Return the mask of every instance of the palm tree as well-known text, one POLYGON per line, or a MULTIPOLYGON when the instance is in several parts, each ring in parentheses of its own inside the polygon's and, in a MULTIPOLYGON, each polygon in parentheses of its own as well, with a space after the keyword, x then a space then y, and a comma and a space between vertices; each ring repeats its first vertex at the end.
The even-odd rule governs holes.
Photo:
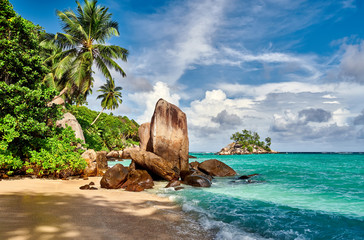
POLYGON ((122 87, 115 87, 115 84, 113 79, 109 80, 107 80, 106 84, 100 87, 99 92, 103 92, 96 98, 98 99, 102 99, 101 105, 103 108, 102 110, 97 116, 90 126, 94 124, 101 114, 105 109, 112 110, 116 109, 122 102, 121 96, 122 97, 121 93, 122 87))
POLYGON ((65 33, 49 34, 46 36, 48 41, 59 47, 63 51, 55 53, 47 61, 57 60, 52 69, 53 76, 47 77, 54 77, 62 92, 67 92, 72 95, 81 95, 85 100, 93 85, 92 68, 94 64, 102 73, 108 79, 112 79, 110 69, 114 69, 124 77, 126 76, 124 71, 115 60, 120 59, 123 61, 127 61, 128 50, 116 45, 106 45, 105 42, 113 36, 119 36, 118 23, 111 20, 111 15, 105 7, 97 5, 97 0, 84 0, 83 7, 77 0, 77 11, 68 10, 64 11, 57 11, 58 16, 62 22, 62 28, 65 33))

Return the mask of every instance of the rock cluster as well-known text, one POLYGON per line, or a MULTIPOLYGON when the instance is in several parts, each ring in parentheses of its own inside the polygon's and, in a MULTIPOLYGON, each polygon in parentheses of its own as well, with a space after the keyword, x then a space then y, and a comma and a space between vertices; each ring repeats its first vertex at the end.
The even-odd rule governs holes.
POLYGON ((101 161, 97 161, 100 152, 96 153, 88 150, 82 155, 89 164, 85 171, 85 175, 90 176, 103 176, 100 183, 102 188, 111 189, 123 188, 128 191, 142 191, 154 186, 153 179, 163 179, 169 181, 167 187, 173 187, 177 190, 182 189, 181 183, 197 187, 210 187, 213 177, 219 177, 232 176, 237 175, 235 171, 225 164, 215 159, 208 160, 202 163, 194 162, 189 165, 189 160, 188 149, 189 147, 186 115, 176 106, 162 99, 160 99, 157 103, 150 123, 145 123, 141 125, 139 129, 140 147, 127 148, 122 151, 114 151, 102 154, 101 161), (104 170, 104 161, 117 159, 121 158, 126 159, 132 159, 132 162, 128 168, 118 164, 106 171, 98 171, 99 168, 104 170))
POLYGON ((176 106, 160 98, 157 103, 152 117, 150 123, 144 123, 139 127, 140 149, 128 149, 124 150, 126 156, 130 156, 132 160, 131 168, 137 169, 146 170, 153 175, 169 181, 175 179, 179 179, 181 173, 188 172, 189 170, 188 161, 189 157, 188 152, 189 145, 187 127, 187 121, 186 114, 183 112, 176 106))
POLYGON ((234 155, 253 154, 268 154, 279 153, 273 150, 268 151, 261 147, 254 145, 251 146, 253 150, 251 151, 253 152, 249 152, 247 148, 243 148, 242 145, 241 145, 234 142, 227 145, 227 146, 221 149, 218 153, 218 155, 234 155))
POLYGON ((87 163, 87 166, 84 171, 84 177, 103 176, 108 169, 107 158, 107 152, 105 151, 99 151, 97 152, 92 149, 88 149, 80 156, 85 159, 87 163))

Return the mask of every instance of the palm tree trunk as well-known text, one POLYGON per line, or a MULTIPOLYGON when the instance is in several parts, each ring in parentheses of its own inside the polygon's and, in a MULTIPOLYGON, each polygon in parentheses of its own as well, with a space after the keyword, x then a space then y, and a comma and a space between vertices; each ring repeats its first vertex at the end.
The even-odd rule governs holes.
POLYGON ((104 107, 100 112, 95 119, 91 124, 90 126, 92 126, 94 124, 101 114, 105 109, 104 107))

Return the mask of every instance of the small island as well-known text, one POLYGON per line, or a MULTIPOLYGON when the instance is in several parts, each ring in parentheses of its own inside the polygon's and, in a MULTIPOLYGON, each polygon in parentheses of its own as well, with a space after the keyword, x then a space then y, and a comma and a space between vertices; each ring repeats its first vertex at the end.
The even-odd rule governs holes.
POLYGON ((245 129, 240 132, 235 133, 229 138, 235 142, 229 144, 225 147, 220 150, 217 154, 220 155, 232 155, 255 154, 266 154, 279 153, 270 148, 271 142, 271 138, 266 136, 265 141, 260 141, 260 137, 257 132, 253 132, 245 129))

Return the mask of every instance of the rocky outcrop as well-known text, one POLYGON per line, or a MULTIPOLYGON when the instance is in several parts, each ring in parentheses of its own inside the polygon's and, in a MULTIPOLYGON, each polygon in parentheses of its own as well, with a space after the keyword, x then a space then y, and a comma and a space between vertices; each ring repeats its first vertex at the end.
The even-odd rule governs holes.
POLYGON ((203 162, 198 165, 198 169, 202 171, 207 173, 208 175, 221 177, 232 176, 236 175, 236 172, 230 167, 224 163, 216 159, 211 159, 203 162))
POLYGON ((138 130, 139 137, 140 141, 140 149, 143 150, 147 150, 147 145, 149 141, 150 137, 150 122, 141 124, 138 130))
POLYGON ((124 166, 120 164, 116 164, 116 165, 106 171, 100 182, 100 184, 102 188, 111 189, 116 189, 121 188, 122 184, 126 181, 128 175, 128 171, 124 166))
POLYGON ((76 138, 77 138, 81 139, 85 144, 85 140, 83 132, 81 126, 78 122, 76 118, 70 113, 66 113, 62 116, 64 117, 60 120, 56 121, 56 126, 59 127, 65 128, 68 126, 70 126, 75 133, 76 138))
POLYGON ((218 155, 234 155, 253 154, 271 154, 278 153, 277 151, 271 150, 269 151, 259 146, 253 145, 249 146, 251 147, 251 151, 249 151, 249 149, 247 147, 243 148, 241 144, 238 144, 234 142, 229 144, 225 147, 221 149, 218 153, 218 155))
POLYGON ((172 163, 166 160, 151 152, 149 152, 142 150, 134 149, 130 149, 129 150, 125 150, 123 151, 127 153, 125 154, 129 154, 131 158, 136 164, 162 178, 168 181, 175 179, 179 177, 179 174, 178 169, 175 168, 172 163))
MULTIPOLYGON (((150 125, 150 137, 147 145, 146 150, 153 153, 170 162, 174 168, 178 168, 181 172, 189 170, 188 161, 188 154, 189 144, 187 126, 187 121, 185 113, 181 111, 178 107, 162 99, 157 102, 155 109, 150 125)), ((141 137, 146 137, 146 134, 141 137)))
POLYGON ((147 171, 143 170, 133 170, 128 173, 127 180, 121 187, 126 189, 124 190, 138 192, 147 189, 153 188, 154 184, 152 177, 149 175, 147 171))

